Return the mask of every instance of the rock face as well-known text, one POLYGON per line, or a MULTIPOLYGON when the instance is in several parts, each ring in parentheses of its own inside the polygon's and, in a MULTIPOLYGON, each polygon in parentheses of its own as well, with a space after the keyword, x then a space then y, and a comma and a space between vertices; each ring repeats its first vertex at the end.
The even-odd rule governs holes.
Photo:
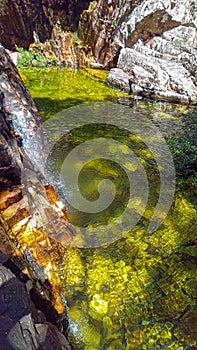
POLYGON ((76 31, 78 25, 79 17, 83 10, 88 7, 89 1, 87 0, 78 1, 70 0, 38 0, 34 1, 24 0, 2 0, 0 3, 0 30, 1 42, 7 49, 14 50, 16 45, 21 46, 27 49, 30 44, 34 41, 34 31, 38 36, 42 43, 47 39, 51 38, 52 29, 57 20, 61 18, 62 29, 69 28, 73 31, 76 31))
POLYGON ((36 309, 26 288, 26 284, 18 280, 14 274, 5 266, 10 264, 8 258, 0 252, 0 330, 1 328, 0 339, 1 348, 5 350, 28 350, 44 349, 51 350, 69 350, 71 349, 67 340, 58 330, 54 325, 47 321, 45 316, 41 311, 36 309))
POLYGON ((78 33, 80 38, 84 44, 90 46, 94 55, 96 62, 107 68, 111 67, 115 67, 119 54, 120 50, 123 45, 123 38, 122 34, 120 30, 122 23, 126 23, 128 16, 139 1, 131 0, 99 0, 91 2, 89 9, 84 11, 81 16, 79 24, 78 33))
POLYGON ((160 1, 144 0, 131 12, 126 24, 120 28, 124 41, 124 46, 121 50, 116 68, 111 70, 108 79, 109 82, 132 93, 152 98, 159 99, 188 104, 197 104, 197 58, 196 54, 197 48, 197 33, 196 2, 191 0, 189 1, 184 0, 177 2, 169 0, 164 2, 160 1))
POLYGON ((10 132, 8 124, 5 118, 9 118, 9 116, 3 108, 3 105, 1 105, 0 114, 0 128, 1 132, 0 135, 0 190, 7 188, 10 186, 21 183, 21 160, 18 152, 16 140, 14 136, 10 132))
POLYGON ((108 82, 130 92, 139 94, 143 96, 160 99, 189 104, 197 104, 197 98, 196 74, 197 62, 196 54, 197 46, 197 35, 196 28, 197 24, 196 9, 196 2, 193 0, 171 1, 173 0, 161 1, 152 0, 134 1, 126 1, 122 0, 116 1, 99 0, 92 3, 88 10, 84 11, 81 17, 79 25, 79 36, 83 42, 90 46, 95 57, 96 62, 104 66, 114 68, 110 71, 108 82))
POLYGON ((24 85, 21 79, 17 69, 6 52, 3 46, 0 43, 0 86, 1 92, 3 92, 5 97, 3 103, 4 107, 7 111, 11 118, 15 129, 22 135, 24 141, 33 134, 33 133, 40 124, 41 123, 41 119, 36 108, 34 103, 28 91, 24 85))
POLYGON ((11 254, 13 258, 23 271, 24 268, 32 280, 36 280, 39 287, 43 292, 46 298, 50 300, 58 312, 61 313, 65 311, 60 294, 60 278, 57 269, 58 260, 60 259, 62 248, 58 241, 69 243, 74 233, 71 228, 66 216, 66 208, 60 201, 53 187, 45 182, 43 177, 31 162, 28 156, 20 146, 22 142, 26 142, 38 128, 40 124, 40 118, 33 102, 28 92, 25 88, 15 67, 3 47, 0 47, 0 66, 1 70, 0 81, 0 103, 0 177, 0 248, 3 252, 11 254), (17 134, 12 125, 12 119, 17 130, 21 135, 17 134), (16 136, 19 140, 17 145, 16 136))
MULTIPOLYGON (((27 350, 45 349, 52 350, 71 350, 67 340, 49 320, 45 318, 44 314, 36 309, 30 297, 25 284, 18 280, 14 274, 3 265, 7 264, 8 259, 4 253, 11 257, 9 264, 22 279, 25 275, 21 272, 25 272, 28 280, 28 289, 34 290, 35 299, 40 309, 46 311, 50 305, 50 311, 55 311, 50 315, 62 329, 63 325, 61 313, 65 315, 65 309, 60 294, 60 279, 57 269, 57 265, 61 255, 62 249, 55 236, 61 234, 68 243, 72 236, 66 216, 65 210, 56 193, 50 184, 45 185, 44 180, 20 146, 22 142, 29 138, 36 130, 40 124, 40 118, 33 102, 28 92, 25 88, 16 69, 8 55, 1 45, 0 50, 0 167, 0 331, 0 347, 5 350, 27 350), (18 134, 13 127, 12 118, 22 135, 18 134), (43 304, 40 308, 39 297, 43 304), (52 233, 53 239, 48 238, 52 233), (16 262, 16 266, 12 261, 16 262)), ((63 328, 66 335, 68 329, 63 328)))

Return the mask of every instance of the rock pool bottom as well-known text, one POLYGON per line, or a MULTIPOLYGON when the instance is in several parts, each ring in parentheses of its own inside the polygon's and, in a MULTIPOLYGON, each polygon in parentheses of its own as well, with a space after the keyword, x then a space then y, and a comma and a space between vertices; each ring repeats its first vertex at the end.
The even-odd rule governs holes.
MULTIPOLYGON (((107 246, 90 249, 65 248, 65 252, 59 264, 63 286, 63 293, 69 307, 70 331, 70 338, 73 343, 74 349, 97 350, 162 349, 188 349, 197 347, 197 310, 196 306, 197 288, 197 254, 196 250, 197 240, 196 230, 197 216, 194 203, 189 196, 177 192, 171 209, 168 216, 158 230, 150 235, 147 230, 147 223, 150 218, 151 208, 147 208, 142 219, 132 230, 121 239, 107 246)), ((133 114, 137 110, 148 115, 160 127, 164 134, 169 134, 172 130, 181 128, 181 120, 188 111, 187 107, 173 105, 162 103, 139 101, 134 104, 132 98, 103 84, 100 72, 94 77, 96 71, 49 70, 28 69, 22 71, 24 79, 43 117, 47 118, 61 110, 81 103, 116 99, 120 103, 124 102, 131 106, 133 114)), ((106 176, 110 173, 104 165, 101 172, 106 176)), ((82 137, 74 134, 72 141, 76 142, 76 137, 82 137)))
POLYGON ((164 224, 153 234, 149 235, 143 225, 138 225, 125 238, 110 245, 95 249, 67 249, 63 258, 61 269, 62 282, 64 283, 64 294, 69 306, 69 315, 71 323, 71 331, 79 344, 83 343, 85 347, 78 345, 77 349, 163 349, 184 349, 196 347, 197 332, 196 323, 197 319, 196 300, 196 280, 197 274, 196 265, 197 261, 196 252, 196 211, 191 203, 179 194, 175 201, 174 206, 164 224))

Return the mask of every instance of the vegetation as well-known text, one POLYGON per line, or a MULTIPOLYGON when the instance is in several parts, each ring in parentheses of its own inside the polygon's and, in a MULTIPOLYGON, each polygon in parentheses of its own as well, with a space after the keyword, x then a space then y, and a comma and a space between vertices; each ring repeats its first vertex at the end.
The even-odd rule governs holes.
POLYGON ((88 11, 92 11, 93 9, 93 5, 95 2, 96 1, 91 1, 89 4, 88 11))
POLYGON ((80 44, 81 42, 80 38, 78 36, 78 32, 70 32, 70 34, 72 41, 80 44))
POLYGON ((52 54, 48 57, 45 56, 43 52, 42 48, 40 45, 36 45, 33 49, 28 51, 23 48, 20 47, 16 47, 20 55, 19 56, 18 60, 17 65, 19 68, 24 67, 34 66, 37 67, 44 67, 52 65, 56 62, 56 59, 55 54, 52 54))
POLYGON ((197 186, 197 172, 196 174, 197 166, 197 113, 191 111, 184 119, 184 131, 180 134, 174 134, 173 137, 167 138, 166 139, 172 153, 174 160, 176 170, 178 179, 178 184, 183 185, 190 185, 197 186))
POLYGON ((117 26, 118 22, 114 19, 111 20, 111 25, 116 26, 117 26))
POLYGON ((25 66, 32 66, 32 63, 34 59, 34 53, 32 52, 30 52, 21 47, 16 47, 17 51, 20 53, 17 63, 17 65, 19 68, 25 66))

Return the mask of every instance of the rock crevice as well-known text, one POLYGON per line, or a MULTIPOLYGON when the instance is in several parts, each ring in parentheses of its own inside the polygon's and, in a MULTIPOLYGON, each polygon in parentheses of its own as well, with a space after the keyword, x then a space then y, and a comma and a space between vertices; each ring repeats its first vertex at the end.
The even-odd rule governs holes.
POLYGON ((45 42, 46 40, 51 38, 53 28, 57 21, 61 20, 62 29, 71 29, 71 31, 76 31, 78 26, 79 17, 83 10, 88 7, 89 1, 85 0, 76 1, 70 0, 62 1, 64 0, 41 0, 37 1, 23 0, 2 0, 0 3, 0 29, 1 41, 4 46, 5 47, 10 50, 14 50, 16 45, 28 49, 29 45, 34 42, 35 36, 38 36, 41 42, 45 42))
POLYGON ((145 0, 136 7, 130 15, 128 21, 122 30, 122 34, 124 39, 125 47, 121 49, 117 64, 117 68, 111 69, 108 79, 110 83, 130 92, 146 97, 193 105, 197 105, 197 77, 196 73, 197 63, 197 46, 196 13, 193 1, 184 1, 176 3, 168 0, 165 4, 161 1, 145 0))

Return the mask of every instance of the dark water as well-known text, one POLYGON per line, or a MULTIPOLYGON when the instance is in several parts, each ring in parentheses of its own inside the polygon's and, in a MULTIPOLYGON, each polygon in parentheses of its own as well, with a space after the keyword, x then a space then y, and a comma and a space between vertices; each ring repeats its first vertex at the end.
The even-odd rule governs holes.
MULTIPOLYGON (((173 197, 173 177, 172 164, 162 136, 171 135, 174 131, 181 132, 188 111, 187 107, 156 102, 137 100, 116 90, 112 90, 103 83, 101 73, 93 71, 73 71, 69 69, 61 70, 54 69, 48 70, 31 69, 22 71, 26 83, 43 117, 48 119, 52 142, 47 161, 48 172, 62 197, 66 201, 69 211, 69 218, 79 232, 73 246, 65 247, 65 253, 59 265, 63 286, 63 293, 69 309, 70 329, 70 337, 75 349, 95 350, 162 349, 197 349, 197 312, 196 308, 197 286, 197 238, 196 225, 197 221, 196 208, 188 195, 176 190, 173 197), (86 202, 82 203, 83 209, 76 210, 66 197, 68 193, 71 199, 74 195, 73 189, 66 179, 79 171, 79 188, 85 199, 93 204, 99 197, 98 187, 103 179, 108 179, 115 185, 115 198, 108 207, 96 213, 90 213, 85 210, 86 202), (67 173, 68 167, 63 166, 68 153, 87 142, 87 147, 78 150, 74 170, 67 173), (165 199, 156 216, 156 222, 163 218, 165 219, 155 231, 148 229, 162 191, 165 199), (95 148, 88 141, 99 138, 95 148), (128 207, 126 221, 121 217, 128 207), (102 138, 109 139, 110 143, 102 144, 102 138), (160 176, 165 172, 164 187, 160 176), (167 212, 169 199, 172 205, 167 216, 167 212), (110 142, 115 139, 119 144, 110 142), (103 154, 104 150, 106 154, 105 160, 103 154), (136 217, 136 222, 131 221, 136 217)), ((109 184, 105 183, 101 192, 107 193, 109 184)), ((112 187, 105 198, 106 202, 113 191, 112 187)))

